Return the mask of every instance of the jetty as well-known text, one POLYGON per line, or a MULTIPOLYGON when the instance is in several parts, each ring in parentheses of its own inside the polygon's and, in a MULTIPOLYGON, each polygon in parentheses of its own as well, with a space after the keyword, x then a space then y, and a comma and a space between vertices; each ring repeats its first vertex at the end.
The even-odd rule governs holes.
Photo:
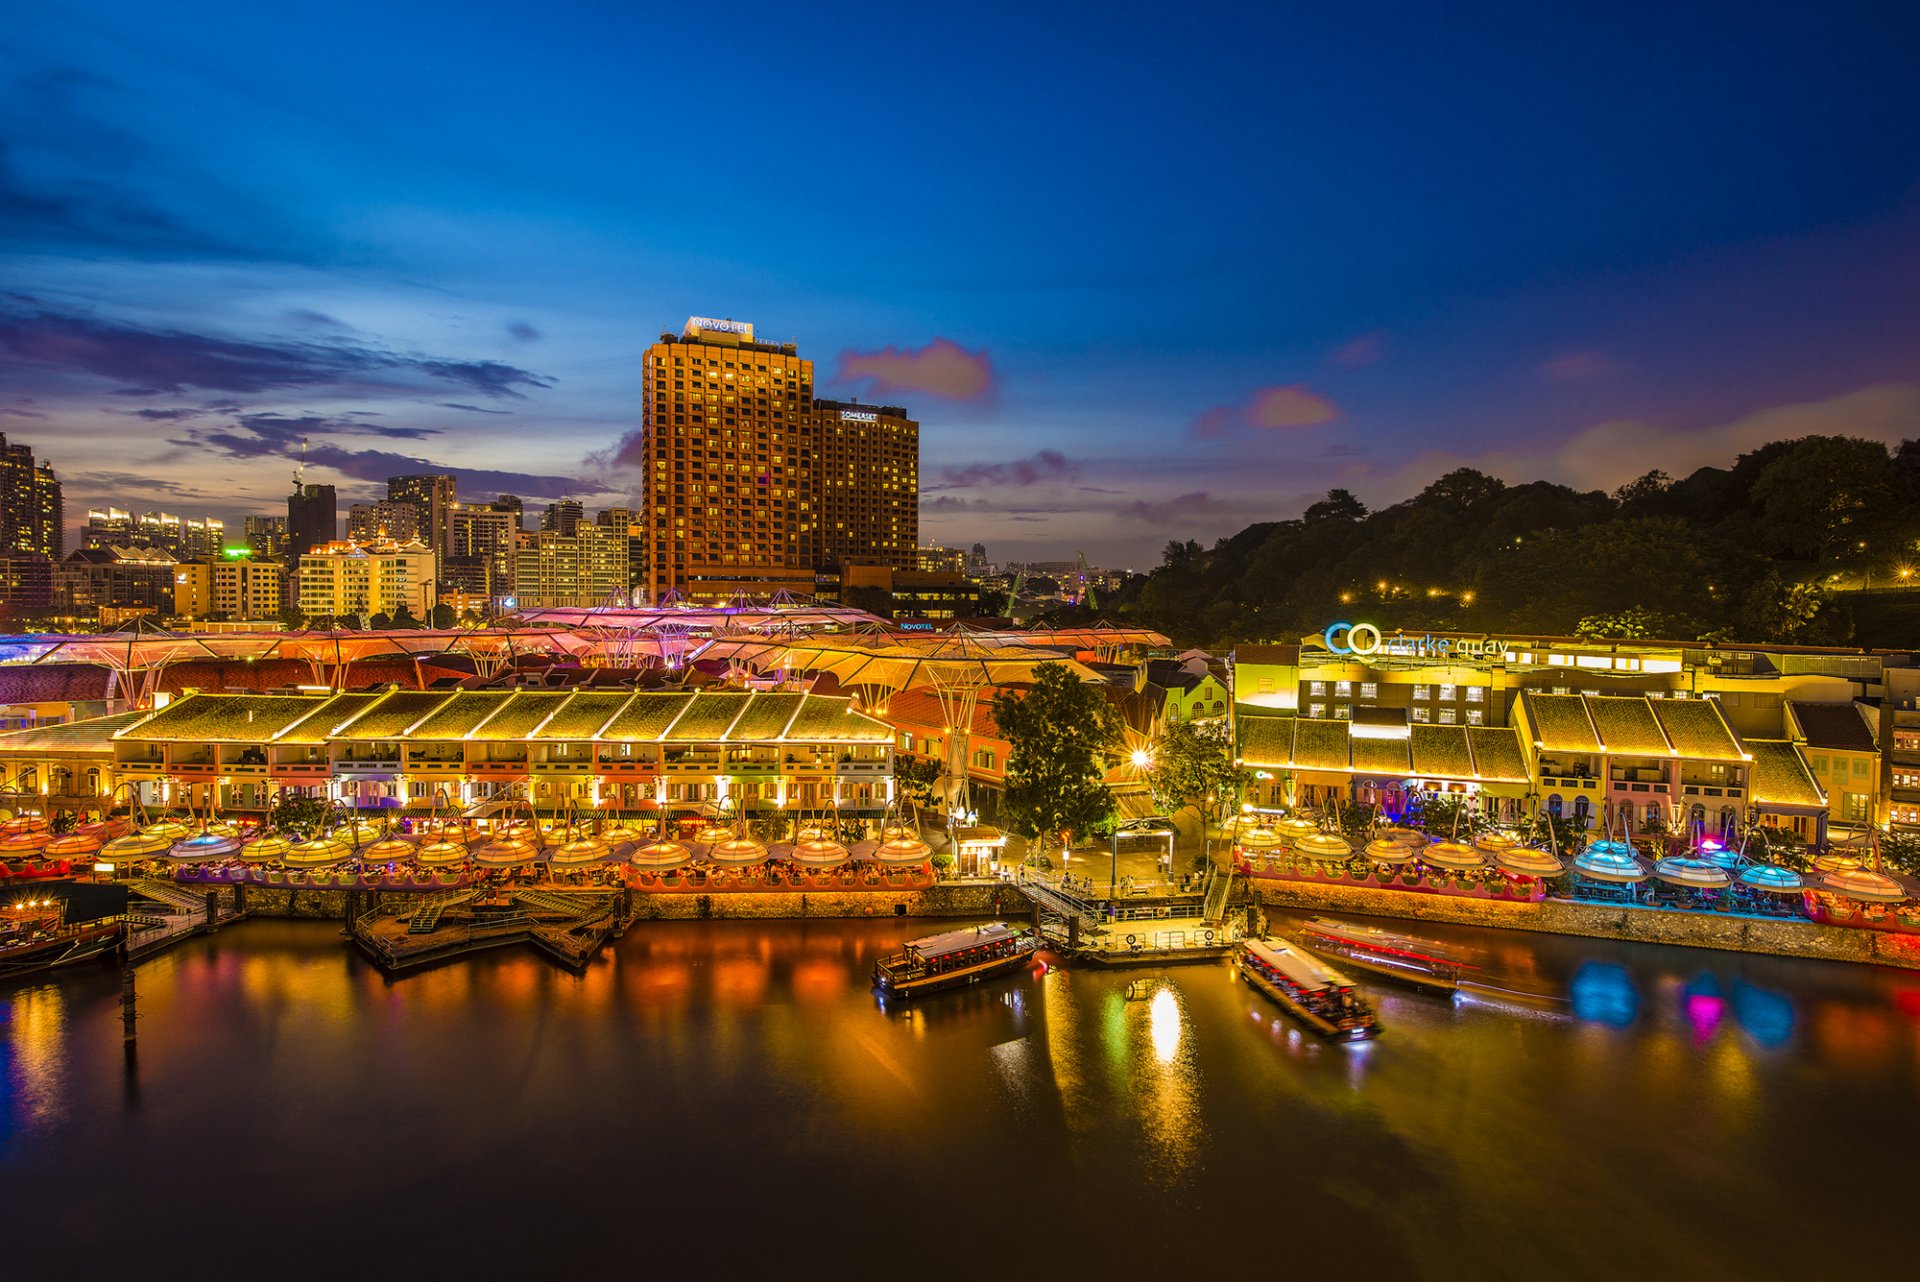
POLYGON ((391 976, 498 948, 525 945, 567 969, 580 972, 632 921, 631 897, 621 892, 507 887, 496 890, 469 888, 397 903, 384 903, 356 916, 348 927, 353 941, 369 959, 391 976))

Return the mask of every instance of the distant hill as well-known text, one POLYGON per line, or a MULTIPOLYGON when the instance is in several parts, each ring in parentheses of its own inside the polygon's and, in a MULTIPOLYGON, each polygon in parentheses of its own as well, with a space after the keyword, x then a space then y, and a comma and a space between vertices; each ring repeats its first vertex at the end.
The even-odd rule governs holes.
POLYGON ((1704 468, 1676 481, 1655 470, 1610 494, 1538 481, 1514 486, 1472 469, 1449 471, 1408 501, 1372 512, 1346 490, 1333 490, 1299 519, 1254 524, 1207 549, 1194 541, 1168 543, 1161 568, 1130 580, 1101 603, 1105 618, 1153 627, 1188 645, 1293 638, 1340 618, 1362 618, 1385 627, 1892 646, 1920 645, 1919 612, 1896 592, 1855 595, 1853 587, 1898 585, 1903 569, 1920 581, 1920 440, 1890 450, 1878 442, 1831 435, 1769 443, 1721 468, 1704 468))

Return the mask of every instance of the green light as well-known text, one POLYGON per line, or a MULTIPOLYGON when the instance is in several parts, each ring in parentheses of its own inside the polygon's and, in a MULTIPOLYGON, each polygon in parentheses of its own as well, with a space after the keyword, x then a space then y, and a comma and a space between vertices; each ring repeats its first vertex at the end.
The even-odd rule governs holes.
POLYGON ((230 559, 247 557, 252 554, 252 548, 245 546, 223 548, 223 556, 230 559))

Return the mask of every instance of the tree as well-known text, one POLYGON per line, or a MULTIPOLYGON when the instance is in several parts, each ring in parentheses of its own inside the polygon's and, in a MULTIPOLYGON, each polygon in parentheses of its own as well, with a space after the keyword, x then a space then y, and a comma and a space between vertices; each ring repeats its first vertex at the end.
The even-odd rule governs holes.
POLYGON ((420 620, 412 614, 408 606, 403 603, 393 612, 388 625, 393 630, 409 630, 421 628, 422 624, 420 620))
POLYGON ((1785 453, 1767 465, 1752 485, 1752 497, 1764 518, 1763 530, 1783 553, 1823 561, 1847 558, 1858 542, 1874 542, 1896 491, 1894 462, 1885 446, 1878 442, 1840 436, 1811 436, 1789 443, 1785 453))
POLYGON ((430 626, 436 630, 448 630, 454 628, 457 623, 456 613, 452 606, 445 602, 440 602, 433 607, 430 616, 430 626))
POLYGON ((1657 638, 1673 631, 1662 617, 1644 607, 1635 605, 1619 613, 1584 616, 1574 627, 1574 636, 1588 640, 1627 640, 1657 638))
POLYGON ((1328 490, 1325 498, 1307 507, 1304 513, 1304 520, 1309 523, 1326 520, 1359 521, 1367 516, 1369 509, 1350 491, 1342 487, 1328 490))
POLYGON ((279 620, 283 627, 289 630, 298 630, 307 626, 308 622, 307 616, 294 603, 287 603, 282 605, 279 611, 279 620))
POLYGON ((1010 747, 1003 807, 1018 832, 1030 839, 1058 837, 1069 842, 1073 833, 1085 832, 1114 813, 1115 803, 1103 780, 1106 752, 1121 738, 1121 720, 1096 685, 1082 684, 1061 664, 1043 664, 1035 670, 1035 684, 1022 694, 1006 690, 995 697, 992 717, 1010 747))
POLYGON ((1613 493, 1614 500, 1623 506, 1631 506, 1644 503, 1665 494, 1673 483, 1672 478, 1661 469, 1653 469, 1632 481, 1619 487, 1613 493))
POLYGON ((935 799, 935 788, 943 772, 939 761, 896 752, 893 761, 893 778, 899 791, 920 805, 931 805, 935 799))
POLYGON ((1233 792, 1241 774, 1233 763, 1231 732, 1224 721, 1187 721, 1165 721, 1148 750, 1147 783, 1157 808, 1171 816, 1188 804, 1200 809, 1204 820, 1212 815, 1205 805, 1209 797, 1224 802, 1233 792))
POLYGON ((390 629, 394 626, 392 617, 384 612, 376 612, 372 615, 369 627, 375 631, 385 631, 390 629))
POLYGON ((269 824, 282 833, 290 832, 305 838, 315 837, 325 824, 328 814, 328 806, 323 800, 311 796, 282 792, 269 812, 269 824))

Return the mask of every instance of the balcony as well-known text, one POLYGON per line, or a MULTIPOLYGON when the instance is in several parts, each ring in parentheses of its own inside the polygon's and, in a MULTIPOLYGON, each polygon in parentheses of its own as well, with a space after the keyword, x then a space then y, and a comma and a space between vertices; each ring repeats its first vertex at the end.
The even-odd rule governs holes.
POLYGON ((1541 779, 1542 787, 1551 790, 1598 792, 1600 781, 1591 775, 1564 775, 1542 774, 1541 779))
POLYGON ((1690 797, 1741 799, 1745 794, 1745 787, 1737 785, 1701 784, 1687 783, 1682 786, 1682 796, 1690 797))

